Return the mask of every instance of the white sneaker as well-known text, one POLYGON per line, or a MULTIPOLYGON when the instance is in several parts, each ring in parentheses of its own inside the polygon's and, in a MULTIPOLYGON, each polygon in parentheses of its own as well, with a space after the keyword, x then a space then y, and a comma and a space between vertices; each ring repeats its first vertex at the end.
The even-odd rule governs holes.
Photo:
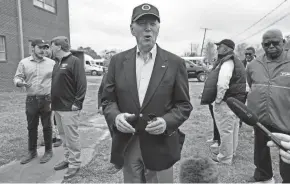
POLYGON ((218 148, 219 146, 220 145, 216 142, 209 147, 214 148, 218 148))
POLYGON ((275 183, 275 179, 272 177, 271 179, 264 181, 254 182, 257 183, 275 183))
POLYGON ((216 141, 212 139, 209 139, 205 142, 208 143, 215 143, 216 141))

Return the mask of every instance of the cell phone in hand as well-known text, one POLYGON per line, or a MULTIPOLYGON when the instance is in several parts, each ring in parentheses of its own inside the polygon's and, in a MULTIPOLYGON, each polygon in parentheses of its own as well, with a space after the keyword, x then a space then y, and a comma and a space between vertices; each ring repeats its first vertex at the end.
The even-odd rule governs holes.
POLYGON ((152 121, 156 121, 157 120, 157 116, 155 114, 151 113, 149 115, 148 113, 149 120, 152 121))

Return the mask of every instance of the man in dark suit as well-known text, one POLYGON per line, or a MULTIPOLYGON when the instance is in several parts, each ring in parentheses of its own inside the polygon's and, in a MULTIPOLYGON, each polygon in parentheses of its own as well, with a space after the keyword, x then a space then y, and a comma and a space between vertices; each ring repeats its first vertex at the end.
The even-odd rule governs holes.
POLYGON ((154 183, 164 182, 169 183, 173 183, 173 171, 172 167, 180 158, 181 151, 184 140, 184 134, 178 129, 188 118, 192 109, 190 101, 187 74, 184 60, 177 56, 162 49, 155 43, 159 32, 160 22, 159 12, 157 8, 149 4, 143 4, 134 8, 130 27, 132 35, 136 38, 137 46, 131 49, 115 55, 112 57, 108 72, 104 90, 102 97, 103 112, 107 121, 110 125, 114 132, 113 137, 111 155, 111 162, 123 166, 124 182, 137 183, 147 182, 154 183))

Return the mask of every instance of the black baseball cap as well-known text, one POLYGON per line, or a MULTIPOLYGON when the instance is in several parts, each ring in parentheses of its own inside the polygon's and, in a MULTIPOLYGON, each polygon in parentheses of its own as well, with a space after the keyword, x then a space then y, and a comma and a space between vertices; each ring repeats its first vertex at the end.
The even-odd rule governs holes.
POLYGON ((49 43, 48 43, 41 39, 33 39, 35 40, 31 40, 31 46, 35 47, 36 45, 40 47, 47 46, 49 47, 49 43))
POLYGON ((156 16, 159 22, 160 22, 160 18, 158 9, 154 6, 150 4, 146 3, 144 4, 142 4, 134 8, 133 11, 132 15, 131 22, 133 22, 137 20, 141 17, 145 15, 152 15, 156 16))
POLYGON ((235 49, 235 44, 232 40, 228 39, 223 39, 223 40, 217 43, 214 44, 219 45, 223 44, 229 47, 230 48, 235 49))

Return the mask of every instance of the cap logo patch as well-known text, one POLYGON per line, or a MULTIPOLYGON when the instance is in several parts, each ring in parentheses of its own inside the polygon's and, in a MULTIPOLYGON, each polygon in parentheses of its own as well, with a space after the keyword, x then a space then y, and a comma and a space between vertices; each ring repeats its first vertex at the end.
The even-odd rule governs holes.
POLYGON ((140 8, 142 8, 142 10, 150 10, 151 9, 150 5, 144 5, 140 8))

